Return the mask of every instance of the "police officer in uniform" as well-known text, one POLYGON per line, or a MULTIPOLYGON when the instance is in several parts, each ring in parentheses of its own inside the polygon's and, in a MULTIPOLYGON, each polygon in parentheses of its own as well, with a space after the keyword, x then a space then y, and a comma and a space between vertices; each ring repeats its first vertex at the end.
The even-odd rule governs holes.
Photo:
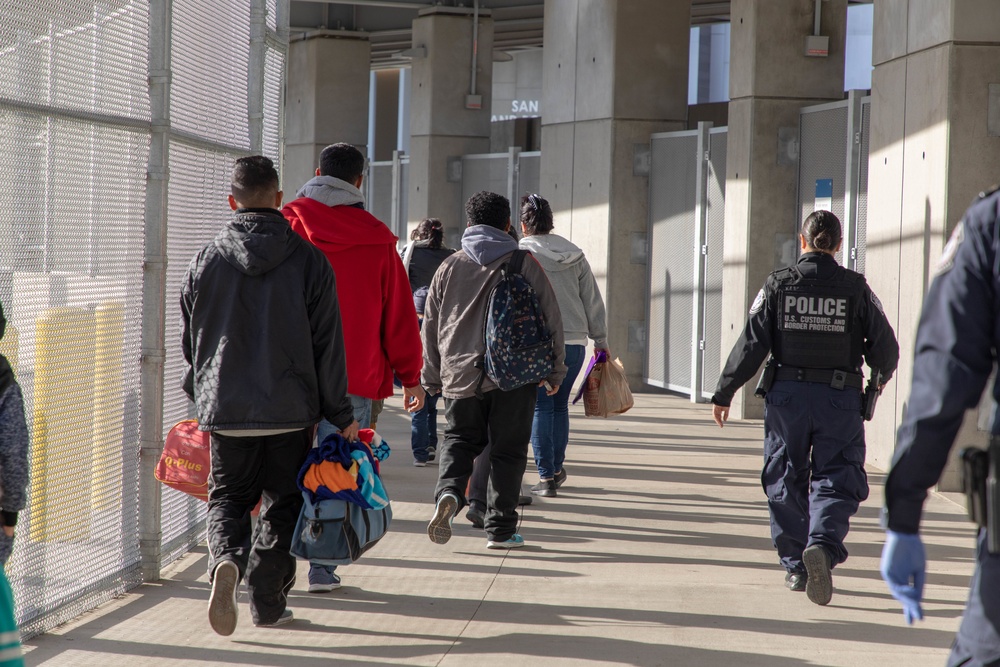
MULTIPOLYGON (((893 595, 902 603, 907 622, 924 617, 920 605, 925 572, 925 554, 918 531, 926 490, 938 482, 966 411, 977 406, 995 364, 1000 341, 1000 194, 995 190, 985 193, 968 210, 946 246, 925 301, 917 332, 912 387, 904 419, 898 431, 897 447, 885 489, 887 538, 882 555, 882 573, 893 595)), ((952 667, 1000 667, 1000 554, 988 553, 985 529, 979 534, 977 563, 964 615, 947 666, 952 667)), ((992 435, 1000 434, 997 403, 1000 398, 1000 379, 993 384, 992 435)))
POLYGON ((754 375, 770 351, 771 355, 760 390, 766 390, 764 464, 761 480, 767 496, 773 542, 786 573, 785 586, 794 591, 805 590, 810 601, 825 606, 832 597, 831 568, 847 559, 844 543, 850 520, 869 493, 864 466, 866 452, 862 411, 862 358, 887 381, 898 364, 898 343, 877 299, 861 274, 842 268, 834 259, 842 241, 841 222, 829 211, 815 211, 805 219, 799 238, 803 253, 796 265, 773 272, 753 303, 745 329, 730 354, 712 399, 714 420, 722 427, 727 418, 734 393, 754 375))

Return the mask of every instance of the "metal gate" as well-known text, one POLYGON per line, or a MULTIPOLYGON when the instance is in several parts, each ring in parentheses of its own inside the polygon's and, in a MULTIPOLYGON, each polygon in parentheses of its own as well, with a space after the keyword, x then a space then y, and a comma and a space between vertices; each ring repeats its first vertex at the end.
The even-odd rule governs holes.
POLYGON ((400 247, 407 242, 409 156, 399 151, 394 151, 392 161, 371 162, 364 182, 366 205, 369 211, 377 218, 385 223, 399 239, 400 247))
POLYGON ((724 227, 726 128, 711 129, 711 123, 700 123, 698 130, 656 134, 651 137, 650 197, 649 204, 649 273, 647 319, 647 350, 645 381, 649 384, 690 395, 694 402, 710 396, 719 375, 721 347, 722 269, 724 227))
POLYGON ((514 146, 506 153, 478 154, 467 155, 462 157, 462 195, 463 225, 468 222, 464 217, 464 202, 477 192, 488 191, 504 194, 510 201, 512 219, 517 220, 520 199, 524 194, 537 193, 539 185, 540 171, 540 152, 524 152, 514 146))
POLYGON ((842 251, 837 254, 837 260, 846 267, 863 273, 865 268, 865 254, 867 219, 867 192, 870 114, 870 98, 861 96, 857 91, 851 91, 847 100, 803 108, 800 113, 798 208, 793 232, 797 234, 803 220, 813 211, 822 209, 831 211, 842 221, 844 237, 842 251))

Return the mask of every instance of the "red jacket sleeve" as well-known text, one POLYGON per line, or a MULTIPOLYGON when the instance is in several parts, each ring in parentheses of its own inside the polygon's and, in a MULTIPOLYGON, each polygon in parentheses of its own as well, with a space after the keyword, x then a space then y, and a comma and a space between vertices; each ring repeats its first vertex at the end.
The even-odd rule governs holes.
POLYGON ((386 273, 387 283, 384 287, 382 347, 396 376, 405 387, 419 386, 423 354, 419 326, 409 282, 404 266, 394 247, 386 246, 387 250, 389 269, 386 273))

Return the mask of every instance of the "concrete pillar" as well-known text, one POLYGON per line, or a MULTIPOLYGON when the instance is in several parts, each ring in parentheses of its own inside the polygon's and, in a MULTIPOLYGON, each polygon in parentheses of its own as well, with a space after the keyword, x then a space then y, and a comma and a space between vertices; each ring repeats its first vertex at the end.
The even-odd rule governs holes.
POLYGON ((413 57, 410 108, 410 153, 408 219, 413 223, 427 217, 439 217, 445 225, 447 242, 456 248, 464 224, 462 182, 454 171, 449 179, 449 159, 468 154, 488 152, 490 144, 490 115, 492 91, 493 20, 488 10, 480 11, 477 33, 477 52, 474 96, 472 91, 473 27, 473 10, 465 8, 436 7, 422 10, 413 22, 413 47, 425 51, 413 57))
POLYGON ((367 155, 369 107, 371 45, 365 34, 342 31, 317 31, 304 39, 292 42, 289 47, 288 73, 285 112, 285 152, 282 185, 288 199, 314 174, 321 150, 332 143, 343 142, 355 145, 367 155))
MULTIPOLYGON (((867 278, 881 299, 901 345, 901 364, 893 382, 885 390, 874 421, 869 426, 869 458, 884 469, 890 463, 895 441, 895 430, 901 420, 910 389, 915 332, 922 303, 937 260, 949 235, 976 194, 996 182, 1000 173, 1000 4, 990 0, 881 0, 875 4, 868 228, 867 278)), ((958 438, 965 444, 985 443, 972 412, 958 438)), ((942 479, 943 488, 954 489, 957 481, 953 464, 942 479)))
POLYGON ((550 200, 555 216, 555 232, 571 239, 585 250, 607 303, 610 343, 613 353, 621 358, 633 387, 640 387, 643 374, 647 268, 642 250, 648 223, 648 176, 634 173, 635 148, 648 147, 651 133, 683 129, 686 123, 690 12, 690 0, 665 3, 659 0, 546 0, 545 6, 540 193, 550 200))
MULTIPOLYGON (((829 0, 822 3, 821 34, 830 37, 828 57, 806 57, 806 38, 814 32, 814 0, 733 0, 731 6, 731 31, 730 92, 727 167, 722 346, 724 362, 744 326, 749 308, 769 273, 780 266, 780 249, 801 225, 796 208, 798 173, 794 143, 798 138, 799 112, 802 107, 844 98, 844 50, 848 0, 829 0)), ((735 396, 731 413, 734 418, 763 418, 763 402, 753 396, 754 380, 735 396)))

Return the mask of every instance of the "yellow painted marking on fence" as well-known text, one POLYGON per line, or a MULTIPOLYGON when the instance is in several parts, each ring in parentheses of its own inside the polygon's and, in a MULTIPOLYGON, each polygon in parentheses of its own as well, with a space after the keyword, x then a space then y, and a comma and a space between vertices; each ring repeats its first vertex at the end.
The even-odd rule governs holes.
POLYGON ((122 504, 122 445, 124 429, 123 358, 125 315, 125 303, 114 301, 103 301, 95 309, 95 326, 93 436, 92 465, 92 502, 95 510, 114 510, 119 516, 122 504))
POLYGON ((71 541, 84 539, 89 535, 91 512, 90 476, 81 468, 92 464, 95 354, 95 316, 91 310, 65 307, 49 309, 36 320, 36 338, 33 437, 31 456, 30 539, 40 541, 71 541))

